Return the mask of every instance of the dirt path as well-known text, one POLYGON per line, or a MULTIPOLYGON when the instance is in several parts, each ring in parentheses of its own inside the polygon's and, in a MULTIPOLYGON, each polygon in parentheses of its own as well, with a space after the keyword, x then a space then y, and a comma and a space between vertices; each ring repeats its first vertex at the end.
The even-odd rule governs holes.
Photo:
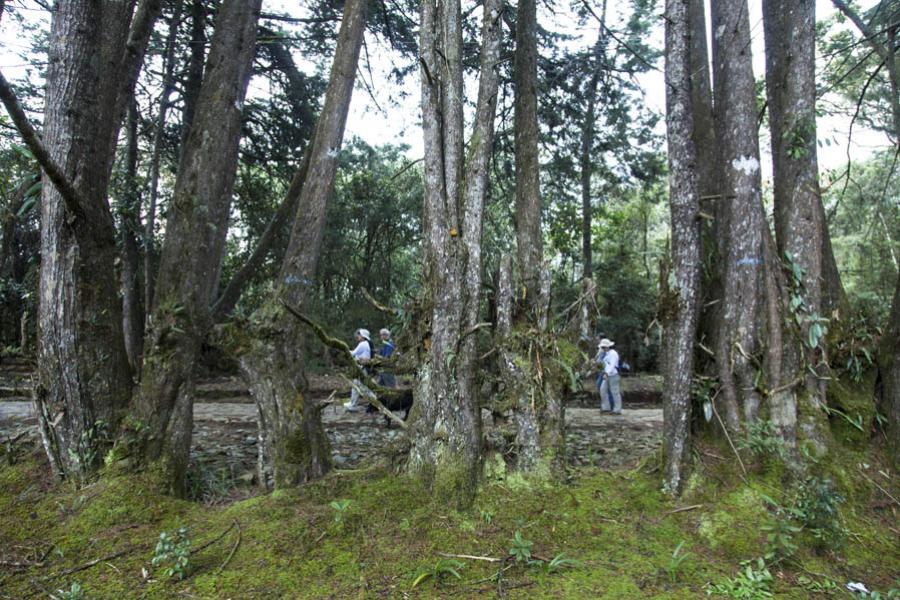
MULTIPOLYGON (((595 408, 567 408, 567 438, 570 464, 614 467, 629 463, 656 449, 661 440, 662 410, 655 408, 625 409, 620 417, 602 414, 595 408)), ((198 402, 195 406, 194 457, 216 457, 238 462, 237 471, 252 470, 256 452, 256 410, 254 404, 231 402, 198 402)), ((335 462, 341 466, 353 466, 378 453, 383 446, 402 434, 397 428, 387 429, 381 416, 346 412, 341 406, 333 405, 323 410, 323 421, 333 447, 335 462)), ((0 439, 35 423, 31 403, 17 401, 0 402, 0 439)), ((490 424, 489 414, 485 412, 485 424, 490 424)))

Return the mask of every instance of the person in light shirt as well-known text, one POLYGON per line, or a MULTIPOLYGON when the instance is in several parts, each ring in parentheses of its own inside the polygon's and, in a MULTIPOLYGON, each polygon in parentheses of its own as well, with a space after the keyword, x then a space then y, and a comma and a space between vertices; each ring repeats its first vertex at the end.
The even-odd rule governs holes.
POLYGON ((622 408, 620 385, 620 375, 618 370, 619 358, 617 351, 613 349, 614 342, 604 337, 599 343, 602 365, 600 393, 601 399, 601 411, 616 414, 621 414, 622 408))
MULTIPOLYGON (((372 357, 372 345, 370 339, 370 332, 366 329, 362 328, 357 330, 354 335, 357 344, 352 353, 353 357, 365 372, 366 366, 370 361, 372 357)), ((358 411, 359 395, 358 387, 367 390, 359 379, 354 379, 354 384, 351 393, 351 399, 343 405, 348 412, 354 412, 358 411)))

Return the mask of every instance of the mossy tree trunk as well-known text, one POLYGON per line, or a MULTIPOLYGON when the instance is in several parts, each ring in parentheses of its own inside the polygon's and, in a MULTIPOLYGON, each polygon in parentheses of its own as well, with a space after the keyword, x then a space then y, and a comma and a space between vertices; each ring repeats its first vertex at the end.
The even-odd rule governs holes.
POLYGON ((283 306, 282 302, 302 310, 308 301, 319 261, 324 232, 327 201, 331 195, 365 29, 367 0, 349 0, 345 5, 328 87, 308 159, 294 180, 297 185, 302 185, 287 250, 274 294, 254 316, 252 342, 240 353, 241 370, 258 408, 260 434, 259 475, 261 484, 279 488, 292 486, 321 477, 331 469, 331 450, 321 420, 318 406, 308 395, 308 386, 305 374, 303 339, 307 334, 283 306))
MULTIPOLYGON (((512 273, 501 272, 501 288, 498 306, 512 312, 511 328, 502 320, 497 332, 501 373, 505 384, 505 393, 513 407, 517 430, 515 444, 516 466, 522 472, 538 478, 564 475, 565 446, 562 393, 558 378, 550 375, 553 365, 554 339, 549 327, 550 288, 548 267, 542 262, 541 208, 538 149, 539 127, 537 115, 537 22, 535 0, 522 0, 518 7, 516 25, 516 49, 514 58, 516 186, 516 235, 519 284, 525 295, 513 306, 512 273)), ((582 149, 582 199, 590 207, 589 164, 585 165, 584 145, 582 149), (584 189, 586 171, 588 190, 584 189)), ((587 130, 583 132, 583 143, 592 146, 594 99, 590 97, 587 130)), ((583 242, 590 259, 590 232, 583 242)), ((588 93, 593 96, 596 91, 596 78, 588 93)), ((502 270, 511 270, 511 263, 504 261, 502 270)), ((595 50, 600 52, 603 32, 595 50)), ((597 73, 603 68, 598 56, 597 73)), ((591 302, 585 297, 584 305, 591 302)))
POLYGON ((210 326, 210 307, 223 255, 236 170, 241 127, 241 109, 250 77, 261 0, 225 0, 218 11, 206 72, 190 133, 183 149, 166 228, 166 237, 162 249, 141 379, 135 405, 135 417, 140 430, 140 463, 153 463, 159 468, 161 485, 176 494, 184 494, 193 420, 194 371, 200 346, 210 326))
POLYGON ((424 480, 439 497, 461 506, 472 504, 481 465, 481 423, 476 376, 478 354, 475 341, 480 310, 482 224, 494 128, 498 74, 501 4, 496 0, 485 1, 483 16, 480 77, 474 129, 466 155, 464 151, 462 20, 459 0, 423 0, 421 4, 420 57, 422 87, 422 113, 425 151, 424 254, 425 308, 421 330, 431 332, 420 361, 410 428, 411 445, 408 466, 411 474, 424 480))
MULTIPOLYGON (((123 341, 121 302, 114 272, 118 253, 115 228, 106 196, 119 129, 137 77, 152 26, 159 11, 159 2, 142 1, 133 16, 134 3, 69 0, 57 2, 52 15, 43 138, 42 145, 24 123, 16 122, 45 171, 41 205, 41 271, 39 289, 39 357, 34 399, 41 435, 53 471, 60 476, 79 475, 97 469, 131 394, 131 376, 123 341)), ((11 97, 3 97, 9 109, 11 97)))
POLYGON ((828 442, 823 364, 825 336, 816 336, 817 344, 810 344, 811 334, 823 327, 823 266, 826 260, 823 239, 828 236, 818 182, 815 101, 815 0, 763 0, 766 49, 766 81, 773 156, 776 250, 766 253, 767 303, 778 303, 779 310, 769 309, 768 329, 771 334, 781 327, 777 344, 770 334, 767 371, 771 389, 780 390, 768 396, 770 416, 788 448, 793 447, 797 436, 824 452, 828 442), (782 257, 788 257, 794 270, 785 282, 772 282, 772 278, 785 279, 780 267, 782 257))
POLYGON ((672 241, 671 279, 674 283, 673 289, 669 290, 671 307, 667 314, 666 323, 664 373, 665 380, 664 403, 664 449, 665 459, 664 478, 666 490, 677 495, 683 487, 690 452, 691 388, 694 360, 693 346, 699 310, 700 292, 700 234, 698 217, 699 207, 696 153, 693 138, 693 112, 691 92, 691 69, 689 0, 668 0, 666 4, 666 106, 672 241))

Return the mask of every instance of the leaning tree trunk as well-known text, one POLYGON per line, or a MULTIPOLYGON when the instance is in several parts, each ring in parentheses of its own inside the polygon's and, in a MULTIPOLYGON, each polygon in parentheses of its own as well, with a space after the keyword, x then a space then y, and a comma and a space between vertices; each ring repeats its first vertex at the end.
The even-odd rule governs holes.
MULTIPOLYGON (((162 85, 155 123, 149 169, 149 199, 143 236, 144 246, 143 266, 144 270, 144 297, 143 302, 146 314, 150 314, 153 307, 153 298, 156 276, 156 245, 155 236, 160 172, 167 114, 171 95, 174 90, 175 44, 180 23, 183 1, 175 2, 174 12, 169 22, 169 31, 166 38, 162 60, 163 68, 162 85)), ((202 75, 202 61, 205 49, 204 40, 192 39, 192 55, 199 53, 200 61, 200 73, 197 77, 198 85, 202 75)), ((205 22, 205 12, 200 4, 201 35, 205 22)), ((143 338, 139 352, 143 352, 143 338)))
POLYGON ((281 303, 302 310, 308 302, 321 253, 327 203, 332 191, 365 28, 367 9, 367 0, 349 0, 345 5, 328 87, 308 159, 308 172, 304 161, 291 187, 302 185, 287 251, 282 266, 276 291, 258 312, 254 331, 238 348, 242 374, 256 402, 259 420, 258 462, 260 483, 281 488, 297 485, 323 476, 331 469, 331 449, 323 428, 317 403, 309 396, 302 339, 307 333, 281 303))
POLYGON ((225 0, 218 12, 216 26, 209 54, 209 66, 201 90, 191 131, 185 143, 166 228, 166 236, 162 251, 140 386, 136 400, 136 417, 141 426, 139 462, 155 464, 159 469, 162 486, 177 494, 183 494, 191 439, 195 364, 200 345, 210 325, 210 305, 222 257, 237 163, 241 124, 241 109, 250 77, 261 0, 225 0))
POLYGON ((691 412, 691 382, 693 373, 694 341, 699 310, 700 237, 698 218, 699 208, 696 153, 693 140, 693 112, 691 92, 691 66, 689 14, 689 0, 668 0, 666 4, 666 106, 672 241, 672 256, 671 275, 674 285, 668 292, 667 307, 666 357, 664 363, 664 421, 665 487, 671 494, 679 494, 683 486, 689 451, 691 412))
POLYGON ((459 0, 423 0, 421 5, 420 58, 422 84, 422 109, 425 155, 425 196, 424 209, 425 245, 425 293, 423 330, 431 333, 423 342, 410 430, 411 446, 408 464, 409 472, 431 486, 437 496, 465 507, 473 501, 481 464, 481 424, 476 381, 477 355, 475 340, 480 303, 481 273, 481 235, 496 103, 501 7, 497 0, 487 0, 484 5, 480 78, 474 130, 468 149, 468 164, 464 162, 463 140, 462 27, 459 0))
POLYGON ((725 411, 726 427, 737 432, 743 422, 756 420, 761 400, 756 389, 757 359, 762 291, 762 232, 761 189, 755 84, 751 63, 749 18, 746 0, 714 0, 712 4, 714 76, 714 96, 716 100, 716 129, 723 179, 720 219, 717 228, 719 259, 723 265, 724 284, 720 331, 717 337, 715 352, 725 411))
POLYGON ((123 340, 121 303, 114 274, 117 251, 115 228, 106 197, 118 129, 127 97, 131 93, 156 14, 151 2, 141 2, 131 29, 131 3, 64 0, 58 1, 52 17, 43 140, 50 159, 62 169, 60 174, 45 177, 42 193, 41 272, 39 291, 39 357, 34 399, 41 435, 52 468, 57 475, 81 475, 98 467, 131 393, 131 380, 123 340))
POLYGON ((771 417, 788 447, 793 447, 797 434, 823 451, 827 440, 827 421, 823 409, 825 398, 822 376, 825 338, 819 335, 816 345, 810 345, 810 329, 820 327, 823 315, 823 237, 827 235, 819 187, 816 146, 815 81, 815 0, 764 0, 766 55, 766 77, 773 157, 775 224, 777 255, 767 270, 783 275, 775 266, 783 256, 803 271, 798 279, 793 274, 791 295, 802 300, 802 304, 790 304, 787 298, 774 298, 769 290, 767 301, 794 308, 788 319, 768 323, 769 329, 783 327, 782 348, 769 348, 770 363, 782 376, 770 382, 770 388, 781 390, 768 398, 771 417))

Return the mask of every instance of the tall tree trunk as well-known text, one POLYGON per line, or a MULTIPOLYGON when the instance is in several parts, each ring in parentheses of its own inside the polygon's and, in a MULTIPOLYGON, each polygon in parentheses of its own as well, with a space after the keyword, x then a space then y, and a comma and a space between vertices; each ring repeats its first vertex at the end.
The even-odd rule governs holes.
POLYGON ((410 434, 411 444, 408 471, 432 487, 436 495, 463 507, 472 503, 481 465, 481 420, 475 379, 477 360, 473 327, 479 316, 481 279, 481 234, 496 105, 501 6, 497 0, 484 2, 480 78, 474 130, 470 142, 468 164, 464 164, 463 142, 462 27, 459 0, 423 0, 421 5, 420 52, 425 168, 424 230, 425 234, 425 291, 423 331, 431 331, 421 351, 410 434))
MULTIPOLYGON (((788 329, 782 337, 783 344, 771 361, 779 364, 782 380, 772 381, 771 388, 784 390, 769 398, 771 416, 787 445, 792 446, 797 433, 798 402, 801 406, 800 436, 823 449, 827 438, 827 420, 823 411, 824 387, 808 367, 817 368, 824 351, 824 335, 813 348, 808 344, 810 328, 821 326, 816 319, 823 318, 823 237, 827 235, 818 181, 815 103, 815 0, 763 0, 766 49, 766 78, 773 158, 775 225, 777 256, 773 257, 775 265, 780 264, 779 257, 786 256, 803 271, 800 280, 794 283, 793 294, 803 300, 789 320, 768 323, 769 330, 779 327, 788 329), (794 387, 789 382, 798 378, 804 383, 794 387)), ((787 304, 786 299, 778 298, 779 304, 787 304)), ((773 265, 768 269, 782 275, 773 265)))
POLYGON ((106 197, 116 138, 126 98, 131 92, 155 16, 150 2, 140 2, 137 13, 140 17, 130 29, 132 3, 61 0, 52 15, 43 140, 51 158, 62 170, 51 176, 46 165, 42 196, 41 271, 39 309, 39 358, 34 400, 42 439, 53 471, 60 475, 80 475, 97 467, 132 391, 122 332, 122 309, 115 278, 102 275, 113 273, 117 250, 115 228, 106 197), (72 203, 71 190, 79 199, 72 203))
POLYGON ((601 22, 594 48, 594 68, 586 90, 586 105, 581 134, 580 177, 582 207, 582 299, 579 320, 579 335, 581 340, 591 340, 591 313, 596 293, 596 287, 593 277, 592 234, 592 204, 591 183, 593 168, 593 147, 596 120, 597 90, 602 73, 605 68, 605 55, 606 35, 605 26, 607 2, 604 0, 601 12, 601 22))
POLYGON ((239 351, 241 371, 257 404, 259 420, 259 474, 262 485, 272 483, 279 488, 292 486, 321 477, 331 469, 330 445, 322 426, 318 404, 309 396, 305 368, 303 337, 308 334, 280 303, 303 309, 309 300, 321 251, 327 203, 332 191, 365 28, 367 9, 367 0, 349 0, 345 6, 326 95, 309 156, 309 171, 303 176, 302 169, 294 179, 295 184, 302 186, 287 251, 282 265, 276 290, 257 315, 259 324, 251 337, 239 351))
MULTIPOLYGON (((163 56, 163 73, 162 86, 154 132, 152 152, 149 168, 149 197, 146 221, 144 231, 144 305, 148 316, 152 310, 156 276, 156 254, 155 233, 161 159, 167 113, 169 106, 170 95, 174 91, 175 45, 180 22, 183 3, 179 0, 175 5, 175 10, 169 22, 169 31, 166 38, 163 56)), ((204 56, 204 43, 192 40, 192 57, 198 53, 201 61, 199 80, 202 76, 202 60, 204 56)), ((205 26, 205 14, 202 3, 198 1, 200 13, 199 21, 205 26)), ((201 27, 201 34, 205 31, 201 27)))
MULTIPOLYGON (((717 234, 724 225, 722 221, 728 200, 723 196, 720 172, 720 164, 715 131, 714 101, 711 86, 706 14, 703 0, 690 0, 689 5, 692 115, 693 123, 692 137, 696 154, 697 180, 701 218, 701 316, 698 323, 698 341, 712 347, 716 347, 718 337, 726 333, 718 326, 721 322, 724 277, 724 264, 719 259, 721 250, 717 243, 726 236, 717 234)), ((698 369, 706 373, 715 373, 715 363, 704 353, 698 356, 698 369)))
POLYGON ((664 422, 665 486, 670 493, 679 494, 683 486, 689 453, 691 410, 691 383, 693 372, 693 349, 699 306, 700 241, 698 215, 699 207, 696 153, 693 140, 694 130, 691 85, 691 58, 689 0, 666 0, 666 106, 672 241, 672 258, 671 273, 675 288, 668 290, 667 329, 664 368, 664 422))
POLYGON ((225 0, 218 11, 208 65, 190 134, 184 146, 166 229, 140 386, 136 400, 137 419, 141 424, 142 460, 159 466, 162 485, 174 493, 183 494, 191 438, 195 364, 198 351, 210 324, 210 304, 223 253, 237 163, 241 121, 241 109, 250 77, 261 0, 225 0))
POLYGON ((514 396, 515 404, 517 468, 541 478, 564 473, 565 445, 561 392, 546 375, 544 365, 552 354, 552 335, 546 326, 549 307, 549 287, 541 284, 550 277, 546 267, 542 264, 541 209, 539 182, 540 168, 538 157, 539 127, 537 115, 537 38, 536 5, 534 0, 520 0, 516 25, 516 47, 514 65, 515 107, 516 203, 518 260, 526 294, 524 310, 518 312, 517 329, 537 332, 526 337, 505 335, 498 345, 505 347, 501 357, 501 372, 512 356, 517 356, 530 367, 525 371, 519 368, 506 370, 507 393, 514 396))
POLYGON ((513 71, 515 89, 514 116, 516 197, 516 234, 518 263, 522 286, 525 291, 525 303, 534 318, 538 306, 542 257, 541 204, 539 181, 537 98, 537 24, 535 0, 519 0, 516 24, 516 46, 513 71))
POLYGON ((716 100, 716 132, 723 176, 723 190, 718 230, 720 257, 724 272, 724 293, 721 317, 721 331, 716 344, 717 367, 722 389, 727 426, 734 431, 739 430, 743 421, 754 421, 758 415, 760 400, 756 387, 757 359, 763 267, 761 191, 755 84, 751 63, 749 18, 746 0, 712 0, 714 76, 714 93, 716 100))
POLYGON ((125 347, 132 373, 137 373, 140 369, 145 318, 140 273, 140 256, 138 240, 138 233, 141 229, 140 218, 141 198, 137 182, 138 143, 137 138, 137 106, 133 101, 128 108, 126 130, 125 181, 125 191, 120 210, 122 251, 121 285, 122 289, 123 327, 125 347))

